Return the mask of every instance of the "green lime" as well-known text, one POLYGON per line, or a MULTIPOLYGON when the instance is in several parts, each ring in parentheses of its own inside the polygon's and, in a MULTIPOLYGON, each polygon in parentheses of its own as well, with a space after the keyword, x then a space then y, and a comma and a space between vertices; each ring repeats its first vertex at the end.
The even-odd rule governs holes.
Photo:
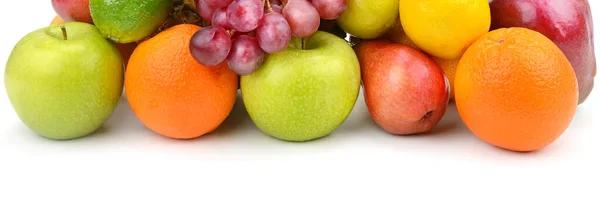
POLYGON ((149 36, 156 31, 167 18, 172 10, 173 0, 90 0, 90 10, 92 18, 95 24, 104 36, 118 43, 126 43, 137 42, 149 36))

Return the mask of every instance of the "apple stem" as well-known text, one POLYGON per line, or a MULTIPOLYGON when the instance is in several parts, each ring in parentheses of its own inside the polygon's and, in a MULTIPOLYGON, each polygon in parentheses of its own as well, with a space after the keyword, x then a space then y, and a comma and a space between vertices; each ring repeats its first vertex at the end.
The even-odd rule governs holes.
POLYGON ((301 39, 302 49, 305 50, 306 48, 306 39, 304 38, 301 39))
POLYGON ((287 4, 287 0, 281 0, 281 6, 283 9, 286 5, 287 4))
POLYGON ((63 34, 63 40, 67 40, 67 33, 66 28, 63 24, 63 26, 61 26, 62 36, 63 34))

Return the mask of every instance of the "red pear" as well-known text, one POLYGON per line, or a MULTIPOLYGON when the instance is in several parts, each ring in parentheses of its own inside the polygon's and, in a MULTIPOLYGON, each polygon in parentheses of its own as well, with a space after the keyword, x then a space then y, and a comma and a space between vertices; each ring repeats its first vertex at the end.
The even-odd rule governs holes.
POLYGON ((435 61, 422 52, 409 46, 392 42, 388 40, 379 39, 371 41, 364 41, 355 46, 355 50, 359 59, 364 89, 365 102, 370 113, 377 124, 387 132, 391 134, 402 135, 418 134, 429 131, 436 126, 445 113, 449 100, 449 84, 442 70, 435 61))

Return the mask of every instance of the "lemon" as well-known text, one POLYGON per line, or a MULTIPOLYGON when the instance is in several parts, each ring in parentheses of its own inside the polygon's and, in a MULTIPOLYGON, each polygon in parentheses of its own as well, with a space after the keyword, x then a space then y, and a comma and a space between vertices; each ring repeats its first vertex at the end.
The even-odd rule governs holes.
POLYGON ((400 20, 405 31, 409 38, 423 50, 429 54, 439 58, 448 59, 453 59, 460 58, 467 48, 479 37, 489 31, 491 22, 490 8, 487 0, 399 0, 399 8, 400 20))

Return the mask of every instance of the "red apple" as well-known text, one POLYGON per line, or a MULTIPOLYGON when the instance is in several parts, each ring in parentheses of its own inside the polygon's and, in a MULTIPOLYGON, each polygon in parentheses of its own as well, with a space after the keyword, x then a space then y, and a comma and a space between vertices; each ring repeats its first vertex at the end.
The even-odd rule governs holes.
POLYGON ((116 44, 119 49, 122 56, 125 67, 125 69, 127 65, 130 57, 137 46, 137 43, 132 43, 122 44, 118 43, 116 44))
POLYGON ((436 126, 445 113, 449 100, 449 87, 447 79, 435 61, 422 52, 407 45, 395 43, 388 40, 381 39, 370 41, 363 41, 354 47, 359 60, 364 88, 364 94, 366 105, 375 122, 389 134, 406 135, 422 133, 429 131, 436 126))
POLYGON ((490 4, 492 19, 492 29, 511 27, 525 27, 537 31, 541 33, 553 41, 563 52, 567 56, 577 75, 579 88, 579 104, 584 102, 592 90, 594 85, 594 78, 596 74, 596 60, 594 50, 593 25, 590 7, 587 0, 492 0, 490 4))
POLYGON ((93 21, 90 13, 89 4, 89 0, 52 0, 52 5, 56 13, 65 21, 73 21, 84 22, 88 23, 93 24, 93 21))

